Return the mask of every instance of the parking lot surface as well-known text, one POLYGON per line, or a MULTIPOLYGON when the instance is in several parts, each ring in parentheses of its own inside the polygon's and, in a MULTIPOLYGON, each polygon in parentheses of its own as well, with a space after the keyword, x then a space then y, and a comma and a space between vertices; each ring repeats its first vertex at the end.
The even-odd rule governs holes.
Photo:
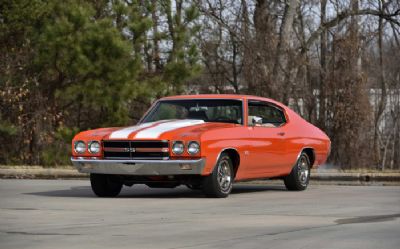
POLYGON ((203 196, 200 191, 193 191, 183 187, 172 189, 151 189, 140 184, 131 188, 126 187, 118 198, 98 198, 93 195, 88 180, 0 180, 0 248, 114 248, 175 248, 241 248, 347 248, 400 248, 400 186, 355 186, 311 185, 308 190, 301 192, 288 192, 282 184, 275 182, 258 185, 244 183, 236 184, 231 195, 225 199, 210 199, 203 196))

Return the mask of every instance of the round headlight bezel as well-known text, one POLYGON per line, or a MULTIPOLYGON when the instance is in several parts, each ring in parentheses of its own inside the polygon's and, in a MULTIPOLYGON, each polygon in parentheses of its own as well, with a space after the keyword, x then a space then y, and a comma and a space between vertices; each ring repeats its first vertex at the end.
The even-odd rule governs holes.
POLYGON ((183 141, 174 141, 172 145, 172 153, 175 155, 179 155, 183 154, 185 150, 185 146, 183 141), (175 148, 177 147, 174 147, 179 145, 181 145, 181 151, 176 151, 175 148))
POLYGON ((193 155, 197 155, 200 151, 200 143, 196 141, 190 141, 187 146, 187 150, 188 154, 193 155), (197 147, 197 150, 195 151, 191 151, 191 149, 193 145, 197 147))
POLYGON ((88 149, 89 153, 93 154, 97 154, 101 152, 101 145, 99 141, 90 141, 88 144, 88 149), (97 149, 99 150, 96 151, 92 151, 92 146, 97 144, 98 145, 97 149))
POLYGON ((80 141, 76 141, 74 144, 74 149, 75 153, 80 154, 81 154, 85 153, 87 149, 86 144, 84 141, 78 140, 80 141), (78 147, 78 145, 83 145, 83 147, 78 147))

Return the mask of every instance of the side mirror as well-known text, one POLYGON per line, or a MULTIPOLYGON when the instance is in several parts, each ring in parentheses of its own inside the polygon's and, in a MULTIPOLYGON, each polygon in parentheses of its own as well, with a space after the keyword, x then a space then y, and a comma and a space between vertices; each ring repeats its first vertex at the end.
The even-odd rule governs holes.
POLYGON ((262 125, 262 118, 257 116, 254 116, 252 120, 253 126, 260 125, 262 125))

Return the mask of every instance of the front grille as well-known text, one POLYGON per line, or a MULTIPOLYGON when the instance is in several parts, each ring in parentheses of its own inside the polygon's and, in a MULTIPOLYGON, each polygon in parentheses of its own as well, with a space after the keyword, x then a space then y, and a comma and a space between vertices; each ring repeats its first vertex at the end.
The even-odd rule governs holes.
POLYGON ((169 145, 168 141, 103 141, 104 158, 107 159, 169 159, 169 145))

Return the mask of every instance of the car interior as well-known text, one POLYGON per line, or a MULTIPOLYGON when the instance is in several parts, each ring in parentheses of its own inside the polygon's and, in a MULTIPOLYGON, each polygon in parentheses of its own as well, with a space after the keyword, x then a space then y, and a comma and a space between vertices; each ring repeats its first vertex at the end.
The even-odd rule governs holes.
POLYGON ((249 100, 248 105, 248 110, 249 114, 248 119, 248 126, 264 127, 271 128, 279 127, 286 123, 284 112, 278 107, 272 104, 266 102, 253 100, 249 100))
POLYGON ((238 100, 232 100, 214 99, 212 100, 204 99, 198 100, 175 100, 161 101, 155 108, 144 120, 144 122, 150 122, 159 120, 176 119, 190 119, 203 120, 206 122, 215 122, 239 124, 243 124, 242 113, 243 108, 242 105, 242 101, 238 100))

